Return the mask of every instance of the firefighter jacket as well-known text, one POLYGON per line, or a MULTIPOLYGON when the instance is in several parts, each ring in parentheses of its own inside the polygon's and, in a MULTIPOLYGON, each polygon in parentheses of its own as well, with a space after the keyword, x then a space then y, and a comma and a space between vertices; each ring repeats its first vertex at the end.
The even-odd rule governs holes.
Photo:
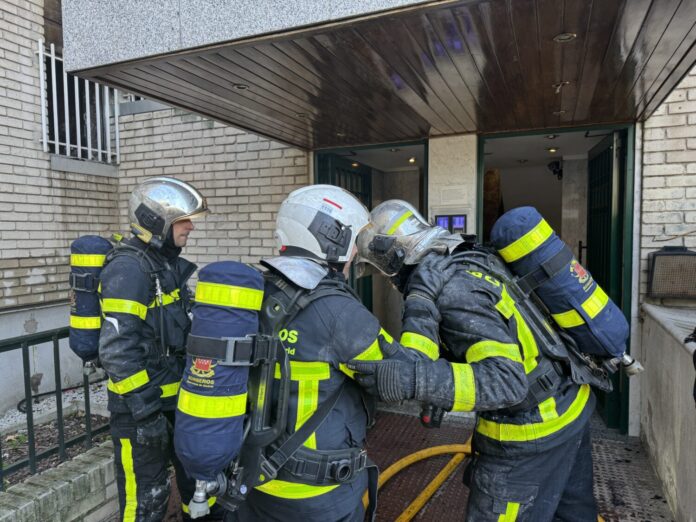
POLYGON ((473 442, 477 451, 500 455, 531 454, 561 444, 581 431, 593 411, 595 400, 588 385, 579 386, 571 381, 561 368, 557 371, 540 349, 537 339, 508 293, 504 283, 483 272, 481 267, 454 260, 447 254, 430 253, 418 264, 409 278, 404 293, 406 297, 403 320, 402 345, 418 349, 437 362, 429 363, 426 382, 419 385, 428 389, 428 396, 441 398, 441 405, 453 411, 477 411, 478 415, 473 442), (535 368, 553 368, 556 383, 555 392, 542 402, 515 410, 515 405, 526 399, 532 380, 530 376, 535 368))
MULTIPOLYGON (((381 360, 383 356, 379 344, 380 336, 392 343, 392 337, 381 328, 377 320, 348 289, 343 275, 329 270, 316 288, 328 282, 346 289, 339 294, 326 295, 313 300, 280 330, 279 338, 289 358, 291 381, 287 432, 292 433, 311 417, 314 411, 341 387, 342 391, 338 401, 316 431, 307 438, 302 449, 320 450, 340 450, 364 447, 368 417, 360 387, 353 379, 354 373, 344 365, 352 359, 369 360, 381 360)), ((316 485, 296 480, 286 474, 264 484, 252 491, 241 509, 248 509, 250 502, 257 517, 279 520, 325 521, 328 517, 335 521, 355 512, 368 485, 367 471, 363 469, 354 480, 340 484, 316 485)), ((265 293, 269 295, 276 290, 267 278, 265 293)), ((282 280, 294 286, 290 279, 281 274, 282 280)), ((312 265, 320 266, 312 261, 304 261, 312 265)))
POLYGON ((110 411, 131 414, 136 421, 160 411, 174 410, 185 353, 185 342, 190 326, 190 320, 187 313, 190 297, 186 282, 195 270, 195 265, 178 256, 180 249, 175 249, 167 256, 134 237, 115 249, 107 256, 106 265, 101 275, 100 293, 101 307, 104 318, 100 334, 99 359, 109 378, 107 385, 110 411), (157 292, 158 282, 161 289, 161 304, 157 292))

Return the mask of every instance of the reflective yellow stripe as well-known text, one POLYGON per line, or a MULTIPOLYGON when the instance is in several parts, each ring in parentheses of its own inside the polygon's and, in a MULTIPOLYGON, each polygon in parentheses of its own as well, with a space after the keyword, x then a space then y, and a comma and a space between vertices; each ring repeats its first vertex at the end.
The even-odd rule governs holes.
MULTIPOLYGON (((331 375, 329 363, 321 362, 312 362, 290 361, 290 378, 294 381, 298 381, 297 416, 295 430, 299 429, 313 413, 318 408, 319 385, 318 381, 329 379, 331 375)), ((316 437, 313 432, 308 438, 304 445, 316 450, 316 437)), ((280 366, 276 362, 274 375, 276 379, 281 379, 280 366)))
MULTIPOLYGON (((180 300, 180 289, 175 289, 174 291, 168 294, 163 294, 162 298, 162 302, 163 306, 165 306, 180 300)), ((156 297, 150 304, 147 308, 153 308, 159 305, 159 301, 156 297)))
MULTIPOLYGON (((312 379, 317 380, 322 380, 330 378, 330 367, 328 363, 322 362, 312 362, 290 361, 290 379, 296 381, 312 379)), ((280 379, 280 365, 276 362, 274 378, 280 379)))
POLYGON ((70 265, 74 267, 102 267, 104 263, 106 255, 90 254, 71 254, 70 259, 70 265))
POLYGON ((387 235, 389 235, 393 234, 400 225, 407 219, 414 214, 411 210, 407 211, 395 221, 393 225, 387 230, 387 235))
POLYGON ((149 377, 147 372, 145 369, 117 382, 113 382, 110 378, 107 383, 107 388, 111 391, 118 394, 125 394, 138 388, 149 382, 149 377))
MULTIPOLYGON (((590 297, 583 302, 581 306, 587 315, 592 319, 598 315, 605 307, 609 301, 609 297, 598 284, 590 297)), ((557 322, 558 325, 564 328, 572 328, 586 323, 581 315, 575 310, 570 310, 565 312, 557 314, 552 314, 553 319, 557 322)))
POLYGON ((541 402, 538 406, 541 418, 545 421, 554 419, 558 417, 556 406, 556 402, 554 397, 551 397, 541 402))
POLYGON ((162 385, 160 387, 162 391, 161 398, 165 398, 177 395, 180 386, 180 382, 175 382, 170 384, 162 385))
POLYGON ((499 515, 498 522, 515 522, 519 511, 520 505, 519 503, 512 502, 508 502, 506 508, 506 512, 499 515))
POLYGON ((273 496, 289 499, 302 499, 315 497, 329 492, 338 487, 340 485, 322 486, 315 486, 298 483, 294 483, 280 480, 274 480, 256 487, 256 489, 273 496))
POLYGON ((537 225, 524 235, 509 245, 500 250, 499 253, 504 260, 509 263, 517 260, 527 255, 543 244, 553 233, 552 229, 543 218, 537 225))
MULTIPOLYGON (((319 392, 319 380, 300 380, 298 384, 297 409, 297 416, 295 426, 295 431, 299 430, 302 425, 309 419, 316 410, 318 406, 319 392)), ((316 434, 312 433, 304 442, 304 446, 312 449, 316 449, 316 434)))
POLYGON ((452 411, 472 411, 475 405, 475 380, 472 367, 468 364, 451 363, 454 383, 454 403, 452 411))
POLYGON ((476 430, 483 435, 499 441, 510 441, 521 442, 539 439, 560 431, 579 417, 584 409, 590 396, 590 386, 585 384, 580 387, 577 395, 567 410, 562 414, 555 418, 537 423, 533 423, 521 425, 507 424, 501 424, 479 417, 476 430))
POLYGON ((260 310, 263 299, 263 290, 206 282, 199 282, 196 287, 195 300, 198 303, 237 308, 255 310, 260 310))
POLYGON ((199 418, 218 419, 244 415, 246 411, 246 407, 247 393, 237 395, 227 396, 215 396, 199 395, 182 388, 179 392, 178 404, 177 405, 178 410, 188 415, 199 418))
POLYGON ((424 354, 432 360, 437 360, 439 356, 439 345, 427 337, 423 335, 413 332, 404 332, 401 337, 400 343, 405 347, 416 350, 424 354))
MULTIPOLYGON (((207 502, 208 506, 211 507, 215 504, 216 500, 216 497, 208 497, 207 502)), ((189 508, 187 504, 182 504, 182 511, 187 514, 189 514, 189 508)))
MULTIPOLYGON (((380 328, 377 338, 362 352, 352 359, 358 360, 371 361, 383 360, 383 355, 379 346, 379 335, 383 336, 389 343, 393 342, 393 337, 389 334, 384 329, 380 328)), ((339 369, 352 378, 354 378, 355 371, 348 369, 344 363, 339 363, 339 369)))
POLYGON ((143 304, 136 301, 112 298, 104 298, 101 302, 101 308, 103 313, 125 313, 135 315, 144 320, 147 314, 147 307, 143 304))
POLYGON ((607 304, 609 300, 608 296, 599 285, 597 285, 591 296, 585 301, 581 305, 583 309, 591 319, 597 316, 604 308, 607 304))
MULTIPOLYGON (((295 425, 295 432, 309 419, 316 410, 318 406, 319 394, 319 381, 329 379, 330 377, 330 367, 328 363, 320 362, 309 362, 291 361, 291 379, 298 381, 297 412, 297 417, 295 425)), ((304 444, 307 448, 316 449, 316 434, 312 433, 307 439, 304 444)))
POLYGON ((130 440, 126 438, 120 438, 121 448, 121 462, 125 477, 125 507, 123 517, 123 522, 134 522, 137 508, 137 486, 132 453, 132 448, 130 440))
POLYGON ((84 317, 72 315, 70 317, 70 327, 77 329, 99 329, 101 326, 101 317, 84 317))
POLYGON ((565 328, 571 328, 579 326, 585 324, 585 322, 581 315, 575 310, 569 310, 569 311, 557 314, 552 314, 553 318, 560 327, 565 328))
POLYGON ((514 361, 522 363, 520 350, 517 344, 503 343, 495 341, 481 341, 472 345, 466 352, 466 362, 471 363, 478 362, 484 359, 494 357, 502 357, 510 359, 514 361))
POLYGON ((518 310, 513 300, 507 291, 507 288, 503 285, 501 293, 501 300, 495 305, 499 312, 507 319, 509 319, 514 316, 515 320, 518 340, 522 347, 523 359, 526 374, 529 374, 538 364, 537 358, 539 354, 538 346, 531 330, 518 310))

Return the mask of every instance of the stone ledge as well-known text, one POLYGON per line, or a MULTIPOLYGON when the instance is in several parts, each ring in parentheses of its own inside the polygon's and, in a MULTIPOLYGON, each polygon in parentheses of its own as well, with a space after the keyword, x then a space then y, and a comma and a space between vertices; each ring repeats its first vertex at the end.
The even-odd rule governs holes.
POLYGON ((642 306, 642 311, 653 319, 691 355, 696 349, 696 343, 684 343, 684 339, 691 334, 696 326, 696 309, 672 308, 645 303, 642 306))
POLYGON ((5 492, 0 493, 0 522, 95 522, 107 519, 118 512, 118 504, 115 483, 113 451, 112 441, 108 441, 66 462, 46 471, 30 477, 23 483, 12 486, 5 492))

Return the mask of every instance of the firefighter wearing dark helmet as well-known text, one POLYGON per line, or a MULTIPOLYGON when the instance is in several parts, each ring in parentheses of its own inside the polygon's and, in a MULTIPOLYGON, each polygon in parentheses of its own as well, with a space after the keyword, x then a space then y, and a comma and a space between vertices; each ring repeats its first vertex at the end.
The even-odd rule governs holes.
POLYGON ((261 261, 267 267, 265 293, 267 297, 288 288, 301 289, 307 304, 281 329, 279 337, 289 357, 291 381, 287 431, 290 436, 326 404, 333 404, 324 419, 279 471, 276 479, 255 487, 236 511, 229 514, 229 521, 363 522, 365 514, 361 499, 372 479, 376 494, 376 476, 364 450, 368 413, 361 391, 345 363, 352 359, 381 360, 385 355, 407 359, 411 357, 380 326, 378 321, 362 304, 346 283, 346 274, 355 254, 356 235, 368 222, 369 211, 351 194, 337 186, 315 185, 293 191, 279 208, 275 235, 280 248, 280 256, 261 261))
MULTIPOLYGON (((100 333, 99 359, 109 378, 107 385, 111 433, 115 451, 115 461, 121 520, 126 522, 160 521, 164 518, 168 502, 170 486, 168 467, 171 461, 179 468, 172 449, 171 428, 179 384, 183 369, 184 346, 190 323, 188 315, 189 293, 186 283, 197 267, 179 256, 194 226, 191 220, 202 216, 208 211, 204 197, 191 185, 172 178, 160 177, 145 180, 132 191, 129 204, 129 215, 133 236, 119 244, 108 256, 101 276, 100 297, 104 319, 100 333)), ((183 502, 188 503, 193 487, 183 474, 178 474, 177 479, 183 502)))
POLYGON ((597 521, 597 512, 594 498, 589 421, 595 400, 587 384, 579 386, 555 363, 542 354, 536 338, 525 317, 507 292, 505 284, 487 272, 485 263, 466 261, 468 257, 456 253, 466 249, 461 236, 450 235, 447 230, 429 225, 411 205, 403 201, 391 200, 378 205, 371 213, 371 223, 358 237, 359 256, 390 277, 405 297, 401 345, 417 346, 431 357, 417 362, 387 361, 376 363, 355 362, 348 365, 357 372, 355 379, 386 402, 414 399, 450 411, 475 411, 478 415, 473 439, 474 457, 465 475, 470 491, 466 521, 519 520, 541 522, 554 520, 597 521), (441 349, 448 352, 448 360, 439 358, 441 349))

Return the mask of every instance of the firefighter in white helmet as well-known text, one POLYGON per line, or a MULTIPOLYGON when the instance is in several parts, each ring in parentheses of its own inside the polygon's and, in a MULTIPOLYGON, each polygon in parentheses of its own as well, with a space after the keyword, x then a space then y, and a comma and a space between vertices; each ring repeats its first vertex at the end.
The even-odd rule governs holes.
POLYGON ((236 511, 229 514, 228 520, 251 521, 301 521, 306 522, 363 521, 365 514, 361 499, 366 489, 376 493, 376 469, 367 457, 364 447, 369 414, 362 391, 345 363, 353 359, 375 361, 386 357, 409 359, 412 355, 399 346, 353 293, 346 280, 356 249, 355 244, 358 233, 367 225, 369 213, 363 204, 346 190, 331 185, 313 185, 292 192, 279 208, 275 235, 279 248, 279 256, 262 260, 262 264, 267 267, 265 291, 266 298, 288 288, 301 289, 307 304, 281 329, 280 338, 290 359, 291 382, 287 430, 288 436, 301 427, 323 403, 335 402, 317 428, 279 471, 277 478, 254 489, 236 511))

